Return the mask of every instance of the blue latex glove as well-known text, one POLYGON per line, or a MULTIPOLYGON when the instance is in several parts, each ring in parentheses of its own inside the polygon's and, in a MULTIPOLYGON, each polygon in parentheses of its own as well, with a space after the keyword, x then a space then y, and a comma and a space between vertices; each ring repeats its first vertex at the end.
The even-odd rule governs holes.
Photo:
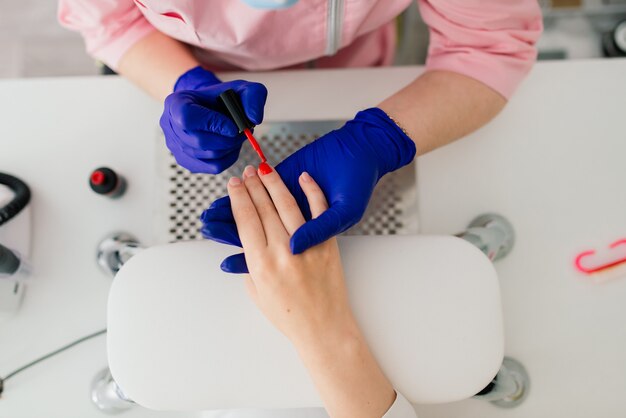
POLYGON ((263 117, 263 112, 268 90, 262 84, 240 80, 222 83, 214 74, 197 66, 181 76, 174 87, 174 92, 166 98, 160 124, 165 136, 167 146, 173 154, 178 164, 195 173, 204 173, 217 174, 229 167, 237 160, 242 144, 246 139, 244 135, 239 133, 236 125, 225 113, 217 97, 227 89, 233 89, 239 96, 247 116, 254 124, 261 124, 263 117))
MULTIPOLYGON (((295 198, 308 221, 291 236, 290 245, 293 254, 298 254, 313 246, 347 230, 362 218, 375 186, 382 176, 411 162, 416 154, 415 143, 379 108, 372 108, 360 112, 340 129, 331 132, 300 149, 276 166, 277 171, 295 198), (297 180, 303 171, 308 172, 322 189, 329 203, 329 209, 317 218, 312 220, 306 198, 297 180)), ((208 239, 241 247, 228 196, 215 201, 202 215, 203 226, 202 233, 208 239)), ((224 259, 222 270, 234 273, 244 273, 248 271, 242 253, 224 259)))

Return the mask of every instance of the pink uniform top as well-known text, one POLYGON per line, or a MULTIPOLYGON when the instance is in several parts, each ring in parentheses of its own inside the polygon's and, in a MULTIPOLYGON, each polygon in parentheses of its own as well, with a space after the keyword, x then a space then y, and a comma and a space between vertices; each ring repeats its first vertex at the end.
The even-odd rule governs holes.
MULTIPOLYGON (((315 67, 358 67, 387 65, 392 62, 395 48, 395 19, 413 0, 301 0, 290 8, 278 10, 255 9, 238 0, 59 0, 58 19, 67 28, 79 31, 84 37, 88 52, 114 69, 128 49, 154 30, 158 30, 193 47, 195 55, 205 67, 215 70, 267 70, 303 66, 314 62, 315 67)), ((542 20, 537 0, 418 0, 422 17, 431 30, 427 69, 447 70, 466 75, 482 82, 508 98, 530 69, 536 58, 535 44, 542 30, 542 20)))

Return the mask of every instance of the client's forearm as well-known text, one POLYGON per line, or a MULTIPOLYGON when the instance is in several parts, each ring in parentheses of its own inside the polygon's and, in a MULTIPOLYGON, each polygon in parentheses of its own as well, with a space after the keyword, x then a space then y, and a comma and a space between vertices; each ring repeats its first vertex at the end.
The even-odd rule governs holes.
POLYGON ((311 338, 295 343, 301 358, 317 388, 331 418, 381 418, 394 402, 396 395, 393 387, 378 365, 355 321, 351 319, 344 325, 335 325, 311 338))

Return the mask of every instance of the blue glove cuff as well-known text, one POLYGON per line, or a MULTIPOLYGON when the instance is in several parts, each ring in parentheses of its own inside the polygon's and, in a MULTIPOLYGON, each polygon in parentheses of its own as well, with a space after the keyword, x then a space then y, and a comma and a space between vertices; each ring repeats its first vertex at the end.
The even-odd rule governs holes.
POLYGON ((381 132, 377 135, 367 135, 368 138, 376 138, 369 141, 376 151, 377 155, 385 157, 380 166, 379 179, 385 174, 396 170, 410 163, 415 158, 416 152, 416 147, 414 142, 384 111, 379 108, 371 108, 358 112, 353 120, 348 122, 348 124, 356 122, 364 124, 372 128, 378 128, 381 132))
POLYGON ((197 66, 181 75, 176 82, 172 92, 176 92, 184 90, 196 90, 199 88, 221 83, 221 81, 213 72, 206 70, 200 66, 197 66))

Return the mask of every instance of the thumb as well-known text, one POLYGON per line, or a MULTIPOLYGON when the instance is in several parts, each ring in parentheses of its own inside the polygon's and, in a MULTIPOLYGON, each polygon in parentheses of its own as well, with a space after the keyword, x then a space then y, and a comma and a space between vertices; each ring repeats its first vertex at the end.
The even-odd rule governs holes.
POLYGON ((204 223, 200 231, 202 235, 205 239, 211 240, 219 243, 241 247, 242 246, 235 223, 233 223, 214 221, 209 221, 204 223))
POLYGON ((237 127, 231 119, 217 111, 214 110, 208 105, 203 102, 204 92, 197 92, 186 91, 172 94, 166 98, 165 106, 169 111, 170 118, 173 123, 187 131, 211 132, 228 137, 235 137, 238 133, 237 127))
POLYGON ((307 222, 298 229, 293 235, 290 240, 290 247, 293 254, 299 254, 305 251, 309 248, 321 243, 343 232, 355 224, 360 218, 360 214, 355 214, 354 209, 343 203, 339 203, 329 208, 318 217, 307 222))
POLYGON ((244 274, 248 273, 248 270, 244 254, 241 253, 239 254, 232 255, 224 259, 220 266, 221 270, 227 273, 238 274, 244 274))

